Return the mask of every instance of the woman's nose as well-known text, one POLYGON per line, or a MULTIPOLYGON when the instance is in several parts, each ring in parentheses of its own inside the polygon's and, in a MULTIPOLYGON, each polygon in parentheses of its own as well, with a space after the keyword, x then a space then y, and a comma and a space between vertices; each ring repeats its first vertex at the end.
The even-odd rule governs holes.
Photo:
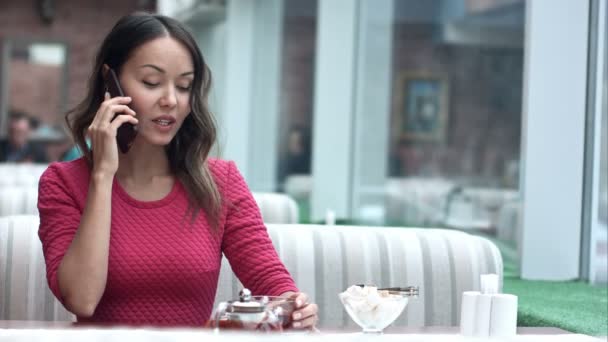
POLYGON ((160 100, 160 105, 164 107, 175 107, 177 104, 177 99, 175 90, 170 87, 168 87, 163 96, 160 100))

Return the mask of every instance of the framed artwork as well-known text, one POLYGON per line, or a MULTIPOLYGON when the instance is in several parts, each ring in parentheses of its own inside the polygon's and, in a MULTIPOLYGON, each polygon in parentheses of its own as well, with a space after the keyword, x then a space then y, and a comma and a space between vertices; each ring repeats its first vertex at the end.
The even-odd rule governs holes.
POLYGON ((403 72, 398 76, 395 90, 397 103, 395 116, 399 130, 398 134, 399 140, 416 141, 441 142, 445 140, 448 116, 448 97, 449 91, 447 78, 442 76, 423 73, 419 73, 403 72))

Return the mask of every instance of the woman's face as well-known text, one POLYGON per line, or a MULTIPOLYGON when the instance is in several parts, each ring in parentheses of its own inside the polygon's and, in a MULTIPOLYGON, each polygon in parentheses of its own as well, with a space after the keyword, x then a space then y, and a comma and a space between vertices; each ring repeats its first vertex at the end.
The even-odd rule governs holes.
POLYGON ((161 37, 148 42, 135 49, 132 55, 123 65, 119 78, 124 93, 132 98, 130 106, 136 113, 136 117, 139 121, 137 141, 142 140, 150 144, 163 146, 169 144, 178 131, 191 109, 190 104, 191 88, 194 76, 194 68, 191 56, 187 48, 178 41, 170 37, 161 37))

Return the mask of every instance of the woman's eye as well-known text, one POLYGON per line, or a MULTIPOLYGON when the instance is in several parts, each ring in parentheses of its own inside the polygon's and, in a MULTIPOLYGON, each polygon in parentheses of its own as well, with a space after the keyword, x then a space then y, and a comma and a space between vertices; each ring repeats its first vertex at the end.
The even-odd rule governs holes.
POLYGON ((145 81, 142 81, 142 83, 148 87, 154 87, 158 85, 158 83, 149 82, 145 81))
POLYGON ((181 91, 185 91, 184 92, 190 91, 191 87, 190 85, 186 86, 180 86, 176 87, 181 91))

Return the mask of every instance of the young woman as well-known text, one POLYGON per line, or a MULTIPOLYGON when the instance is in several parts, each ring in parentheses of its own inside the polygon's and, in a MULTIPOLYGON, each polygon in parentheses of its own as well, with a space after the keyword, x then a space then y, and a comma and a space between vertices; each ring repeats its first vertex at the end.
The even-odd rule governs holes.
POLYGON ((228 258, 234 271, 244 285, 255 294, 291 296, 296 298, 293 328, 313 328, 317 318, 317 306, 308 302, 306 294, 300 293, 275 252, 252 195, 234 163, 207 157, 216 139, 216 129, 207 105, 211 74, 191 34, 178 22, 166 16, 136 13, 120 19, 103 42, 97 55, 86 98, 65 118, 84 157, 70 162, 53 163, 41 177, 39 188, 40 237, 46 261, 48 283, 54 294, 80 321, 125 324, 170 325, 203 325, 210 317, 213 307, 222 253, 228 258), (117 128, 126 123, 137 125, 136 137, 127 153, 121 153, 117 147, 117 128), (105 80, 111 70, 115 71, 126 97, 109 97, 105 80))

